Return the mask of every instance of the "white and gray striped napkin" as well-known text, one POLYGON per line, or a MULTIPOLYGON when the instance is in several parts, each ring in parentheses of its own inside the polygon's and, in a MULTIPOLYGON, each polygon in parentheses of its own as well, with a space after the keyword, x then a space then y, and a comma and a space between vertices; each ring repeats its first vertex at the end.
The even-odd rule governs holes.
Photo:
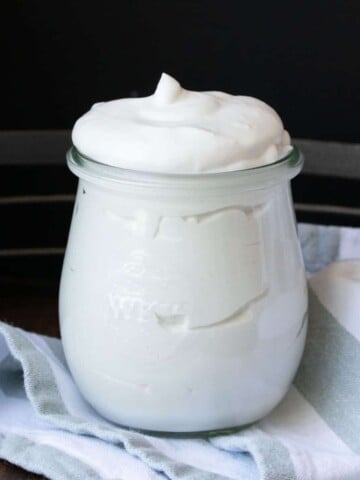
POLYGON ((294 383, 284 401, 267 417, 253 426, 233 434, 197 439, 168 439, 141 434, 115 426, 98 416, 80 395, 68 371, 59 340, 27 332, 0 322, 0 457, 37 473, 41 473, 54 480, 96 479, 115 480, 218 480, 222 479, 269 480, 360 480, 360 260, 338 261, 343 259, 360 257, 360 230, 355 229, 301 225, 300 234, 307 270, 312 273, 322 268, 320 272, 310 277, 310 317, 308 337, 304 357, 294 383))

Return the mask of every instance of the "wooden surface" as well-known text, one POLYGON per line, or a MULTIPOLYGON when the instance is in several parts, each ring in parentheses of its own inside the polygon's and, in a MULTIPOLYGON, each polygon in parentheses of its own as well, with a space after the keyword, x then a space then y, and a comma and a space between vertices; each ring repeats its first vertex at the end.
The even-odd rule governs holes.
POLYGON ((0 479, 3 480, 41 480, 46 478, 39 475, 33 474, 11 464, 7 462, 0 460, 0 479))
MULTIPOLYGON (((0 318, 12 324, 26 329, 45 334, 55 336, 59 335, 57 308, 57 280, 38 279, 0 278, 0 318)), ((7 462, 0 460, 0 480, 40 480, 46 478, 25 471, 7 462)))

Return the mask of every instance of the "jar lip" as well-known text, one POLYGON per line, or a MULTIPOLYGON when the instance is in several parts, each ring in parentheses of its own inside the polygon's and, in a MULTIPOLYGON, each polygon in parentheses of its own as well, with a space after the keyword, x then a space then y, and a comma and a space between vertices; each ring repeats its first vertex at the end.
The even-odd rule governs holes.
POLYGON ((70 169, 74 174, 81 178, 97 180, 101 181, 137 184, 165 185, 170 183, 174 185, 188 185, 196 183, 198 185, 203 184, 208 186, 213 185, 220 185, 236 183, 254 183, 263 181, 272 178, 277 183, 282 180, 286 179, 290 179, 297 175, 301 169, 303 164, 303 157, 299 149, 295 146, 291 146, 291 150, 283 157, 276 161, 268 164, 240 170, 222 172, 200 173, 180 173, 156 172, 127 169, 101 163, 86 156, 78 151, 76 147, 72 146, 67 153, 67 162, 70 169))

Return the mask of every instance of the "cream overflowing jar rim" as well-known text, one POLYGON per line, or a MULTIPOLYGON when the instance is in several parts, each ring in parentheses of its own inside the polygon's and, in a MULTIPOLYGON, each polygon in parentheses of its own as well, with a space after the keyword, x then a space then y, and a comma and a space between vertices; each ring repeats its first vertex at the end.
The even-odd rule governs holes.
POLYGON ((303 164, 303 155, 296 146, 292 146, 290 151, 285 156, 274 162, 252 168, 232 171, 208 173, 162 173, 127 169, 98 162, 84 155, 73 146, 67 151, 67 163, 70 170, 79 178, 103 185, 120 185, 134 187, 165 189, 172 188, 187 190, 192 189, 225 189, 231 187, 236 187, 242 190, 252 190, 278 184, 292 179, 301 171, 303 164))

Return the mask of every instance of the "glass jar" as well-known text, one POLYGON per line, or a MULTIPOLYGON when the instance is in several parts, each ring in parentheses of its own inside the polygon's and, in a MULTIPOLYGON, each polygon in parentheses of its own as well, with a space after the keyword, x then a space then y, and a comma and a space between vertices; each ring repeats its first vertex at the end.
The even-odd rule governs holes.
POLYGON ((68 167, 80 178, 61 279, 60 298, 61 335, 68 364, 78 387, 90 404, 105 417, 117 423, 143 430, 169 432, 194 432, 224 429, 248 424, 264 416, 280 402, 292 382, 303 352, 307 320, 307 294, 305 273, 297 233, 289 181, 301 170, 302 157, 296 148, 276 163, 248 170, 224 173, 184 175, 136 172, 100 164, 81 155, 73 147, 68 154, 68 167))

